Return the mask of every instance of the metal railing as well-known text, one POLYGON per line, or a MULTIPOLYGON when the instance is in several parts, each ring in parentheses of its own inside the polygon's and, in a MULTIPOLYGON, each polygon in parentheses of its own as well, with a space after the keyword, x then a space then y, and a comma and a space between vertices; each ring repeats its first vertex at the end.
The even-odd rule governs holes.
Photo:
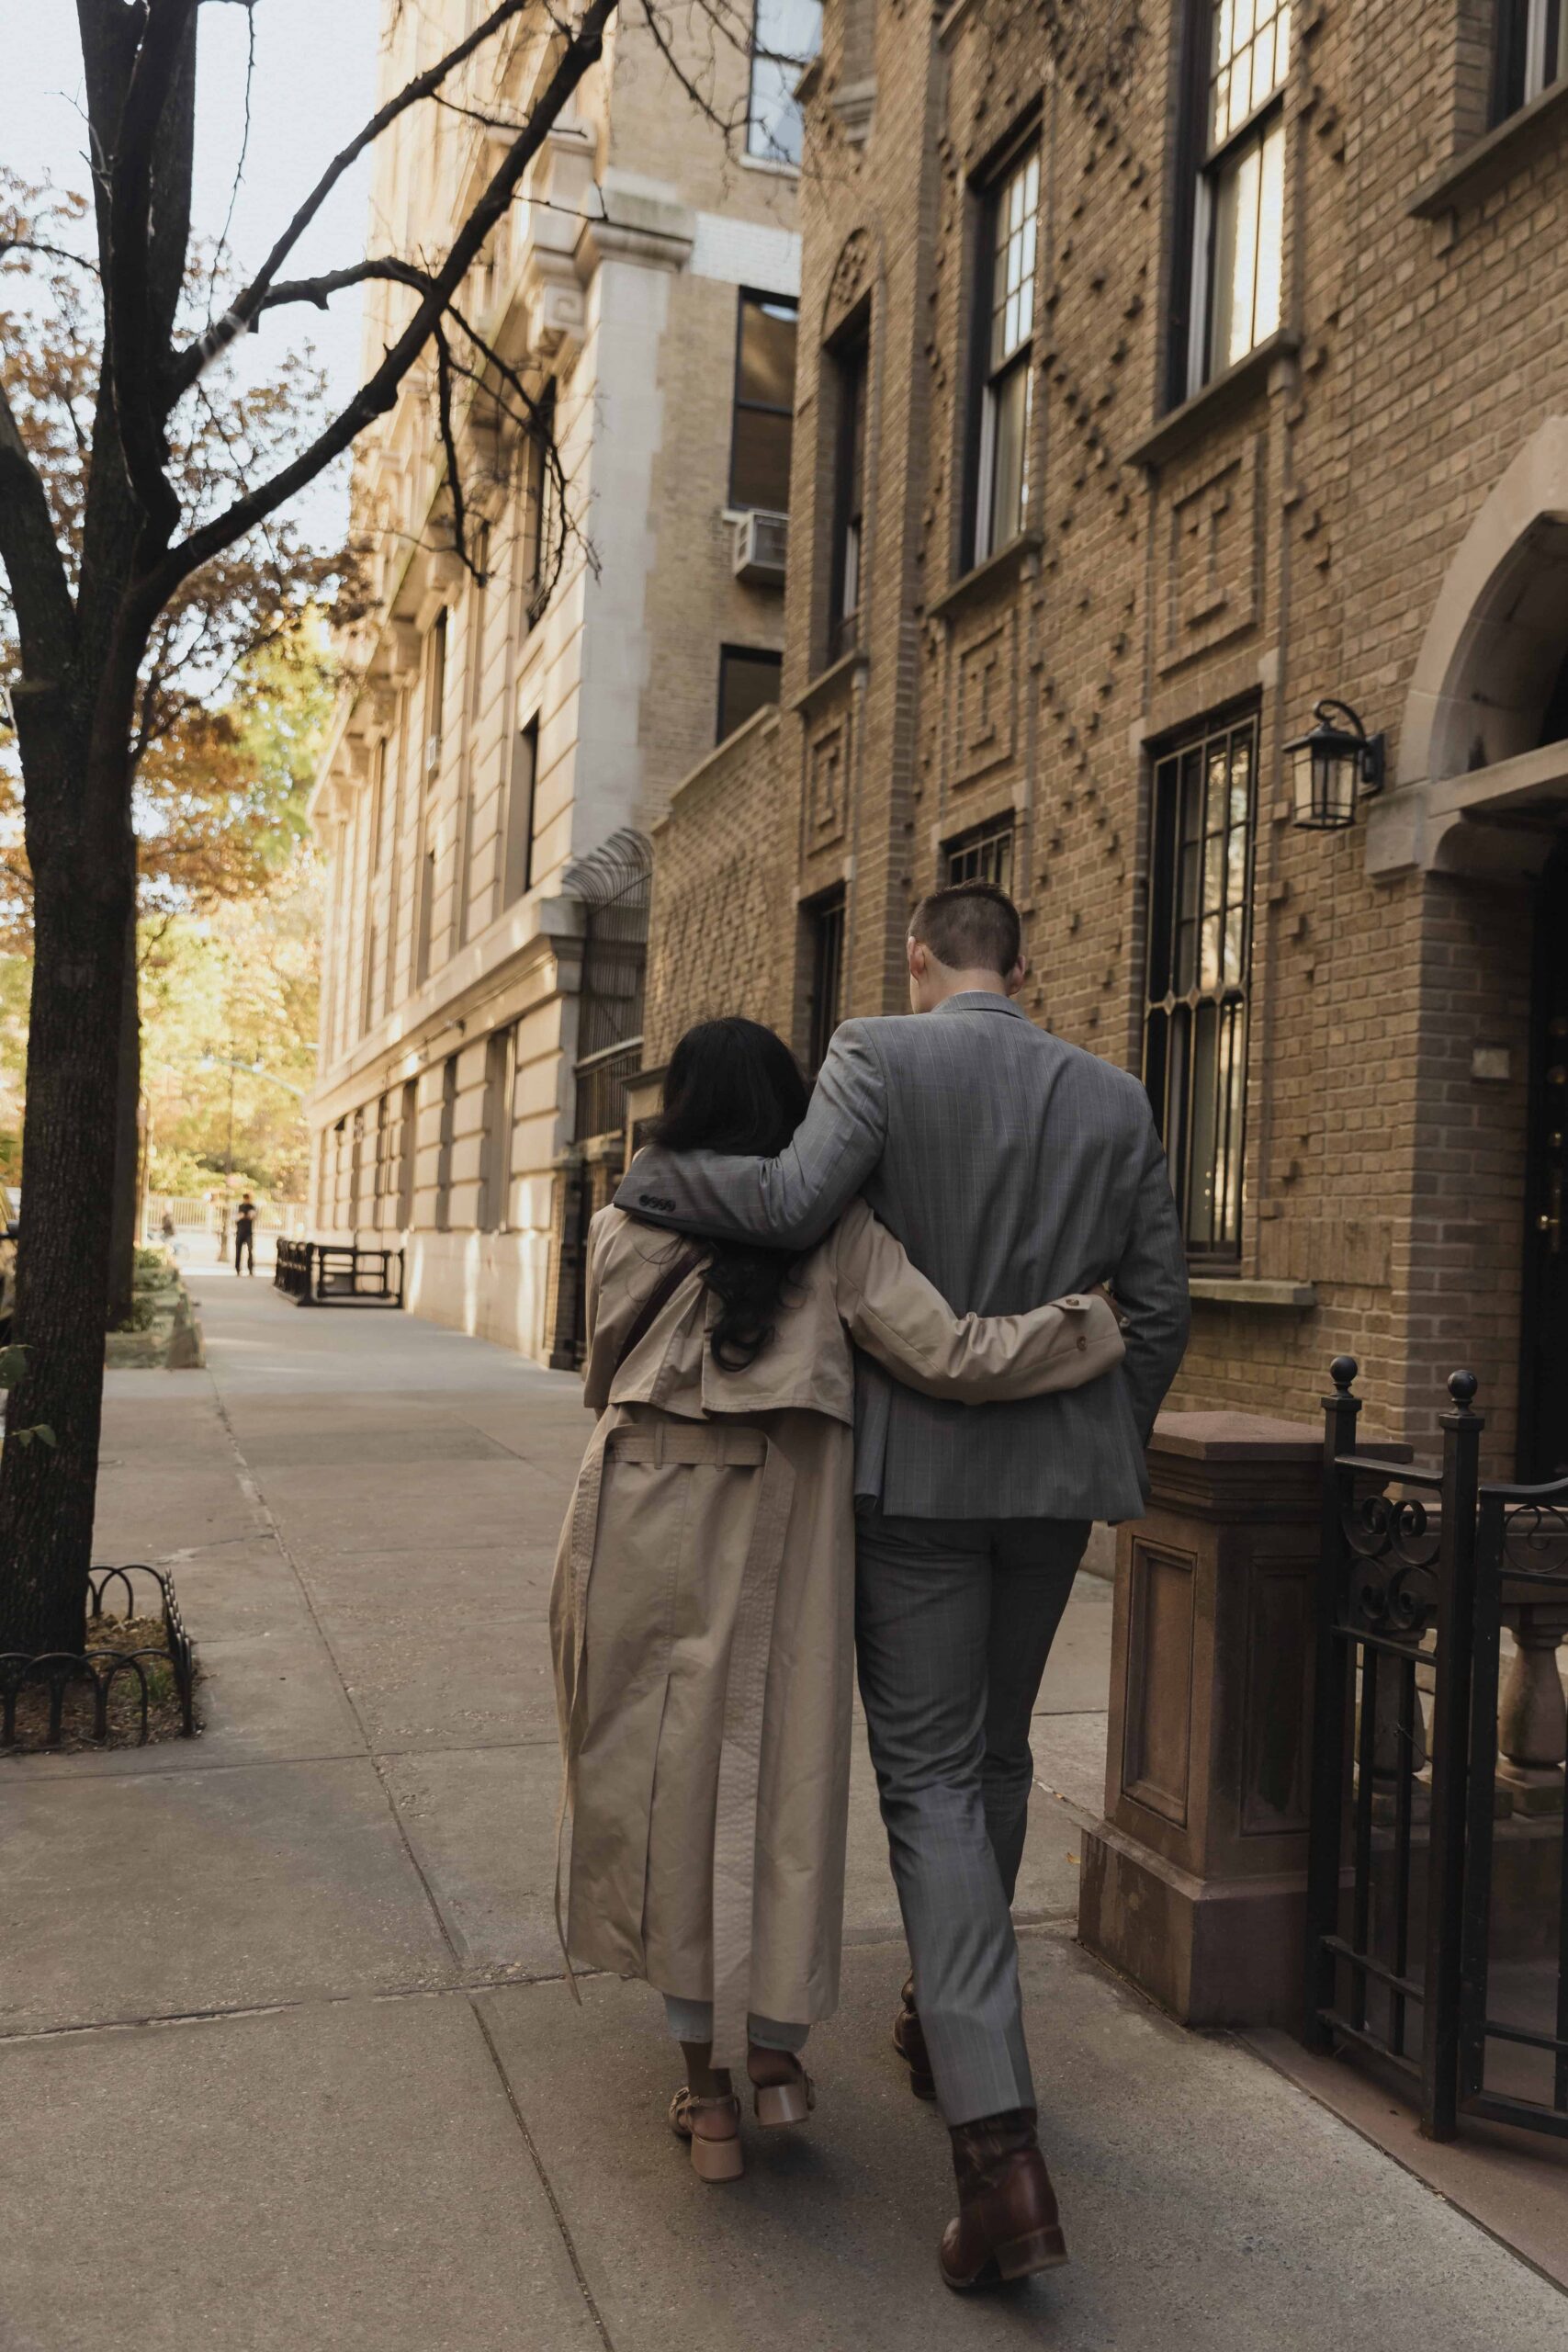
POLYGON ((1355 1361, 1337 1359, 1326 1415, 1307 1907, 1306 2038, 1313 2046, 1359 2045, 1413 2078, 1427 2137, 1450 2138, 1465 2114, 1568 2137, 1568 1817, 1562 1804, 1563 1698, 1555 1648, 1568 1624, 1568 1480, 1536 1487, 1482 1481, 1475 1376, 1451 1376, 1440 1470, 1417 1470, 1356 1445, 1355 1361), (1499 1860, 1533 1872, 1526 1915, 1547 1928, 1523 1954, 1505 1938, 1511 1907, 1499 1899, 1499 1860), (1516 1638, 1499 1735, 1499 1673, 1504 1623, 1516 1638))
POLYGON ((273 1285, 300 1305, 368 1303, 400 1307, 402 1303, 404 1256, 402 1250, 285 1238, 278 1240, 273 1285))

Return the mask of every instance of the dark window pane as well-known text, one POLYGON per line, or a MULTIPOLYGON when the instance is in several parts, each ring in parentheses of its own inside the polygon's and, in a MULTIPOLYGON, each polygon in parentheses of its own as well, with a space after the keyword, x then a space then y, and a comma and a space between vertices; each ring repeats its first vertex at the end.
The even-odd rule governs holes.
POLYGON ((793 412, 797 327, 796 305, 787 300, 741 295, 739 340, 736 398, 740 402, 782 410, 787 413, 793 412))
POLYGON ((757 649, 721 649, 717 741, 724 741, 761 708, 778 703, 782 657, 776 652, 757 649))
POLYGON ((843 1012, 843 955, 845 926, 845 899, 841 890, 807 910, 812 934, 812 989, 809 1023, 808 1061, 813 1073, 820 1067, 843 1012))
POLYGON ((1011 888, 1014 830, 1012 817, 991 823, 947 845, 944 854, 944 882, 948 885, 972 880, 985 880, 1010 893, 1011 888))
POLYGON ((734 417, 730 492, 732 505, 784 513, 788 511, 792 424, 789 416, 763 410, 737 408, 734 417))
POLYGON ((1248 962, 1251 929, 1256 721, 1199 736, 1156 762, 1155 776, 1144 1074, 1166 1148, 1189 1249, 1199 1259, 1235 1261, 1240 1250, 1248 962))

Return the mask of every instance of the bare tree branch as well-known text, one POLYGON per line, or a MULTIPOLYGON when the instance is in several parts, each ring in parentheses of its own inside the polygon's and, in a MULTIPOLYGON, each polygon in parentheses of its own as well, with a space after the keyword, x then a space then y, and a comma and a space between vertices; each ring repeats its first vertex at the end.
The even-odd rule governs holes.
MULTIPOLYGON (((557 119, 602 50, 604 29, 615 12, 617 0, 592 0, 534 108, 526 130, 513 143, 458 232, 404 331, 348 406, 294 461, 177 545, 138 585, 138 594, 153 612, 201 564, 247 533, 348 448, 372 420, 392 409, 403 380, 423 351, 557 119)), ((512 11, 502 8, 488 21, 492 25, 512 11)))
MULTIPOLYGON (((353 140, 333 158, 276 243, 259 271, 216 325, 180 354, 173 369, 170 406, 225 347, 252 326, 280 268, 339 180, 367 149, 411 107, 434 95, 452 73, 506 24, 519 17, 538 0, 500 0, 500 4, 463 40, 423 73, 416 76, 373 115, 353 140)), ((611 11, 591 8, 582 22, 598 14, 606 18, 611 11)))
POLYGON ((0 387, 0 560, 4 560, 16 612, 25 673, 32 681, 47 682, 51 661, 75 642, 75 617, 67 577, 41 478, 30 459, 4 390, 0 387))
POLYGON ((143 27, 121 110, 110 182, 106 277, 107 337, 119 441, 132 487, 160 543, 165 546, 180 520, 179 501, 164 470, 168 447, 162 429, 164 355, 158 348, 152 254, 154 164, 166 107, 194 36, 197 0, 146 0, 143 27))

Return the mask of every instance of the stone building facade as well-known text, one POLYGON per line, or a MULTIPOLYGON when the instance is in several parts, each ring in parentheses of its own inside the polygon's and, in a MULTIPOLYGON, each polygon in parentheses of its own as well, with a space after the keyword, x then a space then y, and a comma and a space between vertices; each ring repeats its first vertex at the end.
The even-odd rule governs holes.
POLYGON ((1561 1217, 1568 1097, 1568 32, 1558 0, 1288 1, 828 0, 820 58, 807 78, 800 333, 781 712, 685 781, 656 833, 650 1072, 690 1015, 726 1001, 777 1023, 814 1059, 840 1014, 900 1009, 907 916, 922 888, 969 872, 1007 881, 1026 917, 1032 1017, 1146 1076, 1165 1132, 1192 1258, 1196 1328, 1178 1400, 1308 1415, 1337 1351, 1360 1358, 1371 1425, 1428 1443, 1450 1370, 1474 1366, 1494 1466, 1543 1476, 1568 1459, 1568 1286, 1561 1217), (1291 749, 1325 700, 1351 706, 1378 748, 1341 759, 1347 824, 1307 830, 1291 749), (764 932, 745 915, 750 980, 736 984, 731 909, 772 908, 764 932))
MULTIPOLYGON (((459 397, 462 474, 483 529, 479 579, 457 559, 431 374, 415 381, 357 451, 354 516, 371 550, 375 610, 344 647, 347 673, 311 808, 329 866, 320 1080, 313 1099, 316 1231, 402 1247, 413 1309, 549 1359, 573 1357, 577 1259, 595 1134, 621 1126, 620 1080, 639 1060, 649 831, 680 775, 777 690, 798 257, 793 108, 773 62, 702 37, 685 69, 720 119, 750 116, 739 143, 694 104, 639 17, 617 24, 472 276, 467 314, 552 415, 565 487, 552 493, 531 440, 481 392, 459 397)), ((550 68, 543 10, 479 52, 446 109, 413 108, 378 146, 369 251, 415 256, 435 249, 497 158, 479 116, 520 119, 550 68)), ((462 38, 474 16, 467 0, 435 0, 416 10, 388 6, 383 75, 393 90, 462 38)), ((367 299, 366 351, 378 354, 409 298, 378 285, 367 299)))

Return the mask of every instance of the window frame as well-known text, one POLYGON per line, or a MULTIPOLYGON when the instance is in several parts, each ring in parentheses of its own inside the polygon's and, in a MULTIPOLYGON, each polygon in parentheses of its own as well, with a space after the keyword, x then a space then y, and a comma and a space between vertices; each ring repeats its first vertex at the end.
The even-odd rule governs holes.
POLYGON ((777 706, 781 696, 775 694, 771 704, 766 701, 759 704, 753 711, 727 729, 725 726, 726 684, 728 671, 731 663, 748 662, 770 668, 776 681, 782 684, 783 653, 776 649, 724 642, 719 647, 715 748, 725 742, 761 709, 777 706))
POLYGON ((1497 0, 1495 31, 1495 66, 1492 107, 1493 127, 1501 126, 1563 79, 1568 71, 1568 8, 1563 0, 1497 0))
POLYGON ((742 286, 738 291, 731 409, 730 453, 727 484, 728 502, 731 511, 772 513, 787 515, 789 509, 789 477, 793 450, 786 447, 784 497, 781 505, 762 507, 737 496, 735 479, 739 418, 743 413, 786 418, 793 442, 794 403, 794 370, 792 367, 790 403, 785 407, 744 397, 741 387, 747 305, 787 307, 794 315, 797 366, 800 309, 798 297, 766 292, 742 286))
POLYGON ((969 879, 993 882, 1011 898, 1019 830, 1017 812, 1010 808, 944 841, 941 846, 941 888, 947 888, 969 879), (987 852, 1005 846, 1005 854, 987 861, 987 852))
POLYGON ((533 886, 539 762, 539 717, 536 712, 513 733, 498 880, 500 903, 498 911, 504 911, 525 897, 533 886))
POLYGON ((1189 1266, 1197 1272, 1239 1275, 1245 1238, 1248 1061, 1252 1025, 1261 728, 1261 707, 1254 700, 1212 713, 1150 749, 1148 798, 1150 852, 1142 1000, 1141 1071, 1168 1159, 1189 1266), (1232 899, 1231 839, 1238 829, 1228 799, 1234 787, 1227 772, 1225 820, 1217 830, 1209 825, 1210 759, 1224 744, 1228 760, 1244 738, 1248 747, 1247 799, 1239 825, 1244 840, 1239 902, 1232 899), (1207 1238, 1194 1237, 1195 1179, 1204 1119, 1196 1096, 1201 1057, 1194 1047, 1202 1012, 1212 1006, 1214 1041, 1207 1160, 1209 1209, 1207 1238), (1186 1012, 1179 1116, 1173 1113, 1171 1088, 1179 1063, 1170 1047, 1180 1012, 1186 1012), (1222 957, 1216 980, 1202 979, 1203 931, 1213 921, 1222 957), (1195 760, 1197 831, 1185 825, 1185 762, 1195 760), (1240 914, 1235 972, 1227 976, 1225 931, 1232 911, 1240 914), (1192 927, 1192 971, 1186 988, 1180 988, 1180 932, 1192 927), (1221 897, 1212 909, 1208 898, 1210 842, 1216 840, 1221 897), (1184 878, 1195 875, 1199 899, 1190 909, 1183 900, 1184 878), (1231 1177, 1228 1198, 1219 1178, 1228 1157, 1231 1177), (1227 1073, 1232 1079, 1230 1100, 1224 1095, 1227 1073))
POLYGON ((1041 257, 1041 187, 1043 149, 1037 122, 1024 128, 975 185, 976 206, 975 300, 972 325, 972 414, 964 539, 965 569, 975 567, 1014 543, 1029 527, 1031 466, 1034 431, 1033 358, 1041 257), (1032 164, 1036 175, 1032 209, 1019 228, 1029 239, 1032 256, 1028 275, 1013 291, 1029 287, 1029 331, 998 358, 993 356, 993 334, 999 307, 997 295, 998 270, 1011 238, 998 243, 998 226, 1007 193, 1032 164), (1023 381, 1023 416, 1020 447, 1020 492, 1016 525, 1003 538, 996 537, 996 461, 1003 391, 1017 378, 1023 381))
MULTIPOLYGON (((1190 0, 1180 95, 1179 184, 1185 191, 1186 220, 1172 292, 1168 405, 1178 405, 1242 362, 1283 324, 1286 305, 1284 201, 1281 196, 1279 261, 1279 317, 1253 338, 1242 354, 1220 360, 1214 352, 1216 234, 1221 215, 1218 189, 1256 146, 1261 169, 1266 142, 1276 133, 1283 143, 1285 102, 1296 47, 1294 16, 1290 0, 1274 0, 1276 27, 1280 6, 1288 12, 1286 66, 1267 95, 1211 147, 1209 119, 1213 85, 1212 45, 1218 0, 1190 0)), ((1289 157, 1281 144, 1280 166, 1282 191, 1289 157)), ((1255 311, 1258 277, 1255 265, 1252 291, 1255 311)))
POLYGON ((833 1035, 843 1018, 847 935, 847 886, 841 882, 808 902, 801 909, 808 928, 810 964, 807 1012, 807 1073, 814 1079, 824 1061, 833 1035))
POLYGON ((860 643, 865 581, 864 555, 871 368, 871 318, 868 307, 859 311, 827 347, 826 356, 834 372, 831 519, 827 635, 829 663, 855 649, 860 643))
POLYGON ((796 67, 796 79, 820 52, 822 6, 818 5, 817 44, 807 55, 798 57, 777 51, 764 50, 759 43, 759 21, 765 0, 753 0, 750 31, 748 42, 748 85, 744 153, 751 164, 796 174, 800 170, 804 145, 804 115, 797 100, 791 96, 781 118, 796 125, 800 151, 791 154, 773 142, 758 137, 760 119, 757 107, 758 66, 760 62, 793 64, 796 67))

